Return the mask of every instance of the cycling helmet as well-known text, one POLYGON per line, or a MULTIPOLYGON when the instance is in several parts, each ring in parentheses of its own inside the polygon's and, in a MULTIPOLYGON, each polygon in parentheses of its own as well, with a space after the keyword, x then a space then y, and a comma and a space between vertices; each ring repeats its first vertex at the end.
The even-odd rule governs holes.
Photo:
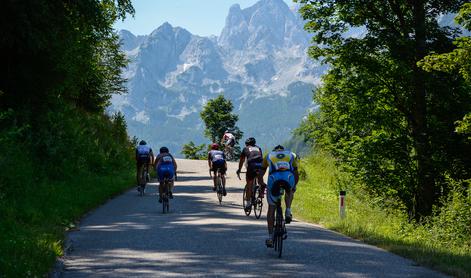
POLYGON ((256 142, 255 138, 251 137, 249 138, 245 141, 246 146, 247 145, 253 146, 257 143, 256 142))
POLYGON ((278 145, 274 147, 273 151, 277 151, 284 150, 284 147, 280 145, 278 145))
POLYGON ((212 143, 211 145, 211 149, 214 150, 218 150, 219 149, 219 145, 216 143, 212 143))
POLYGON ((169 149, 166 147, 161 147, 160 149, 160 153, 169 153, 169 149))
POLYGON ((142 139, 139 143, 139 145, 146 145, 146 142, 143 140, 142 139))

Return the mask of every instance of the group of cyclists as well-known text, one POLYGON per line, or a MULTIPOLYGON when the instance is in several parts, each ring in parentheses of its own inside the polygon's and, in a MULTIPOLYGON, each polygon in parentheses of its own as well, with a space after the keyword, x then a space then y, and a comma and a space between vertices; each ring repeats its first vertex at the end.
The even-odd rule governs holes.
POLYGON ((150 165, 153 165, 155 168, 159 182, 159 203, 163 202, 162 201, 163 183, 165 176, 171 181, 169 191, 169 198, 172 199, 173 197, 173 189, 174 185, 173 181, 176 176, 177 164, 174 158, 170 153, 168 147, 160 147, 159 154, 155 157, 151 148, 147 144, 144 140, 141 140, 136 148, 136 161, 137 171, 136 180, 137 178, 138 191, 140 185, 146 182, 141 180, 142 176, 141 174, 144 167, 148 170, 150 165))
MULTIPOLYGON (((240 174, 243 166, 246 165, 246 187, 251 188, 256 178, 261 188, 261 192, 262 199, 266 188, 268 206, 267 219, 268 237, 265 242, 268 248, 273 246, 274 214, 277 202, 281 200, 283 192, 285 192, 285 223, 290 223, 292 219, 291 205, 299 178, 298 169, 298 159, 295 153, 285 149, 282 145, 278 145, 270 152, 264 155, 261 148, 256 145, 256 138, 250 137, 245 142, 245 146, 241 153, 236 174, 240 174), (268 168, 268 176, 267 183, 264 182, 263 178, 268 168)), ((147 162, 147 167, 151 162, 154 165, 160 182, 159 191, 159 202, 161 202, 162 187, 162 183, 165 176, 172 178, 175 176, 177 165, 174 158, 169 152, 168 148, 162 147, 158 156, 154 159, 153 153, 151 148, 147 146, 145 141, 141 141, 136 150, 137 169, 147 162)), ((217 143, 212 143, 207 157, 209 170, 213 172, 213 191, 216 191, 216 173, 219 169, 222 177, 223 194, 225 197, 227 193, 225 188, 226 182, 225 175, 227 171, 227 153, 232 154, 231 150, 235 144, 235 136, 227 129, 221 141, 224 147, 224 151, 220 150, 220 145, 217 143)), ((251 208, 252 190, 245 190, 246 194, 245 198, 247 201, 244 209, 247 210, 251 208)), ((172 198, 173 182, 170 189, 170 198, 172 198)))

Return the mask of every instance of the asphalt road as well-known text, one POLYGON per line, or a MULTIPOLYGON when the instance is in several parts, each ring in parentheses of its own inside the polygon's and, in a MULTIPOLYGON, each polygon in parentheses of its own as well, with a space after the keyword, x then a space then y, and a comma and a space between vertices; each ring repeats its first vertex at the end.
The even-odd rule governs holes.
POLYGON ((261 219, 256 220, 254 216, 246 217, 242 209, 242 197, 243 183, 235 177, 236 164, 230 163, 227 182, 228 195, 224 198, 222 206, 218 204, 216 194, 211 190, 206 161, 178 160, 179 173, 169 214, 162 214, 162 207, 157 201, 155 182, 151 183, 143 197, 139 196, 134 188, 93 211, 81 221, 79 229, 68 234, 69 249, 63 260, 62 277, 268 277, 444 277, 441 274, 416 265, 411 261, 312 224, 295 221, 287 225, 288 237, 284 243, 283 258, 278 258, 274 250, 265 247, 264 242, 267 237, 265 207, 261 219))

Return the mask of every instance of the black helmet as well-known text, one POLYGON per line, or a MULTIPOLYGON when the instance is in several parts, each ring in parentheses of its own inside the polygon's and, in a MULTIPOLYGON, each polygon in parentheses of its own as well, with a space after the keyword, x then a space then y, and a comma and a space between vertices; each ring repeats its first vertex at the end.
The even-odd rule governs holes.
POLYGON ((280 145, 278 145, 274 147, 273 151, 285 150, 284 149, 284 147, 280 145))
POLYGON ((253 146, 257 143, 256 142, 255 138, 251 137, 249 138, 245 141, 246 146, 247 145, 253 146))
POLYGON ((139 145, 146 145, 147 143, 143 140, 142 139, 139 143, 139 145))
POLYGON ((169 153, 169 149, 166 147, 161 147, 160 149, 160 153, 169 153))

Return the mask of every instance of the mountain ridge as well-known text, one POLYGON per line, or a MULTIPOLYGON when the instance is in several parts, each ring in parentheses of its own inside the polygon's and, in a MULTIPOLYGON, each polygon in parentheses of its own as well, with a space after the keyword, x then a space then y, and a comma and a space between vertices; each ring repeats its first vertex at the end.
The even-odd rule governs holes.
POLYGON ((194 35, 185 29, 173 26, 167 22, 161 25, 148 35, 139 37, 126 30, 121 30, 122 47, 131 62, 123 74, 127 79, 128 95, 113 96, 111 110, 124 112, 131 133, 154 144, 167 145, 178 152, 182 144, 192 140, 198 143, 208 142, 203 136, 203 127, 199 116, 202 106, 210 99, 222 93, 234 102, 234 112, 240 115, 238 126, 244 131, 246 136, 255 136, 261 145, 271 145, 285 141, 291 136, 290 131, 296 127, 307 111, 313 107, 312 98, 312 91, 326 68, 310 60, 306 54, 310 37, 302 28, 302 20, 281 0, 261 0, 251 7, 242 9, 236 4, 231 7, 220 36, 205 37, 194 35), (239 46, 228 42, 239 41, 239 46))

